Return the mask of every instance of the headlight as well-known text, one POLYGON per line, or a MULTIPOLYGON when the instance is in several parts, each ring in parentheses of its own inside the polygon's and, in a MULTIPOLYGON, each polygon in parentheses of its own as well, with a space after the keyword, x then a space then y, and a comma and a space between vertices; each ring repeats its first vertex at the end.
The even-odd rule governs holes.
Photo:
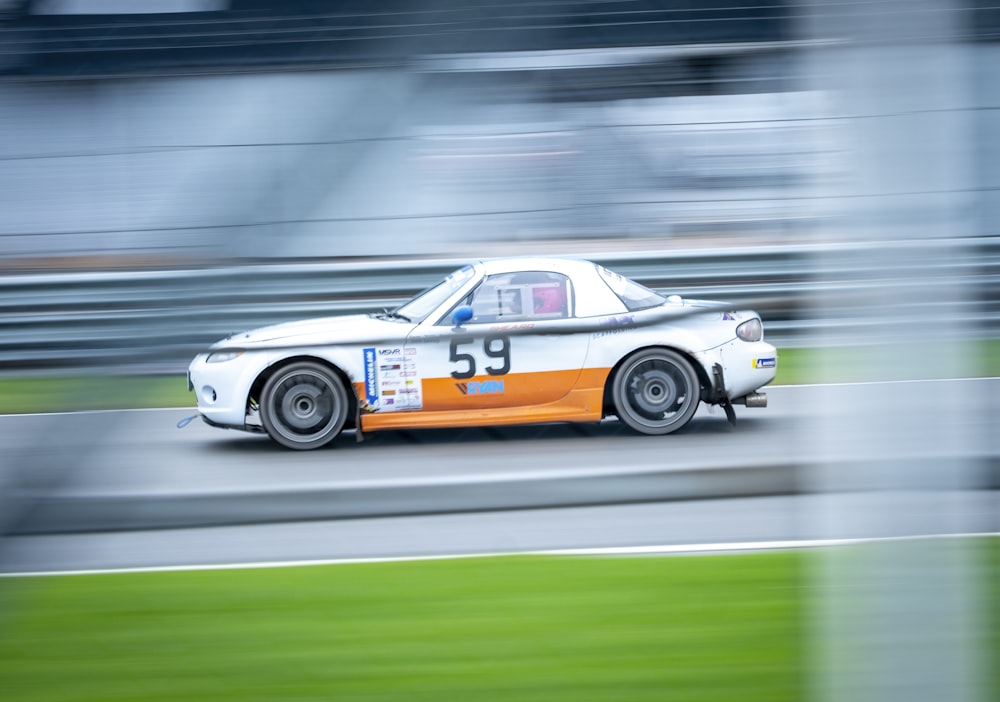
POLYGON ((244 353, 242 350, 224 350, 210 353, 206 360, 207 363, 219 363, 232 360, 238 357, 244 353))
POLYGON ((762 340, 763 336, 763 330, 760 318, 754 318, 740 324, 736 330, 737 337, 743 341, 754 342, 762 340))

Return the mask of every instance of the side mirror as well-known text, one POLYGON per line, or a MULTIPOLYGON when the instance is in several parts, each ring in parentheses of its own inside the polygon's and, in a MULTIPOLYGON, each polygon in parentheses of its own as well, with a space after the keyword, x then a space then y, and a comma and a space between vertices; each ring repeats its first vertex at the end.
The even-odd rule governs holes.
POLYGON ((455 309, 452 319, 454 327, 454 329, 459 329, 463 323, 467 322, 473 318, 473 308, 468 305, 462 305, 455 309))

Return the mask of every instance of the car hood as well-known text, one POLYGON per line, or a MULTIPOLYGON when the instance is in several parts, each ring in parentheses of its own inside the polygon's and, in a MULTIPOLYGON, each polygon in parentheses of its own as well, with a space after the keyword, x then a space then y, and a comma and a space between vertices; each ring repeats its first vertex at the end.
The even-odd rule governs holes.
POLYGON ((320 318, 277 324, 235 334, 214 344, 212 348, 235 347, 262 347, 315 344, 362 343, 366 341, 402 340, 414 325, 398 320, 386 320, 363 314, 320 318))

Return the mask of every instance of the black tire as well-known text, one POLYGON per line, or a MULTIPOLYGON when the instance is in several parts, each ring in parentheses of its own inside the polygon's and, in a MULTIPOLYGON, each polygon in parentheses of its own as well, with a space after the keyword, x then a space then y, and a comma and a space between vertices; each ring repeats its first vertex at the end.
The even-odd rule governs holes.
POLYGON ((327 367, 319 363, 304 361, 290 364, 274 373, 265 384, 261 397, 261 420, 269 436, 278 443, 292 449, 305 450, 318 448, 330 442, 339 434, 345 423, 349 409, 348 395, 340 378, 327 367))
POLYGON ((700 399, 700 386, 697 375, 690 362, 680 354, 668 349, 658 348, 637 351, 625 359, 614 376, 612 389, 614 405, 619 419, 632 429, 642 434, 659 435, 671 433, 686 425, 696 412, 700 399))

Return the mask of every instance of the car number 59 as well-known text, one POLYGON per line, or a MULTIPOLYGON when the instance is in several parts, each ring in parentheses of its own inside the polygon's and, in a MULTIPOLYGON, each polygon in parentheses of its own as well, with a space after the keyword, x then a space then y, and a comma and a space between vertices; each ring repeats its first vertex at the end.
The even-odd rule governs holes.
MULTIPOLYGON (((500 361, 499 365, 489 365, 484 368, 487 374, 497 376, 509 373, 511 366, 511 350, 510 339, 503 335, 491 335, 485 337, 482 343, 483 351, 488 358, 500 361)), ((470 353, 459 352, 460 347, 474 343, 475 339, 470 336, 460 336, 452 339, 450 345, 449 362, 460 365, 450 373, 454 379, 465 379, 473 377, 477 374, 477 365, 475 357, 470 353)))

